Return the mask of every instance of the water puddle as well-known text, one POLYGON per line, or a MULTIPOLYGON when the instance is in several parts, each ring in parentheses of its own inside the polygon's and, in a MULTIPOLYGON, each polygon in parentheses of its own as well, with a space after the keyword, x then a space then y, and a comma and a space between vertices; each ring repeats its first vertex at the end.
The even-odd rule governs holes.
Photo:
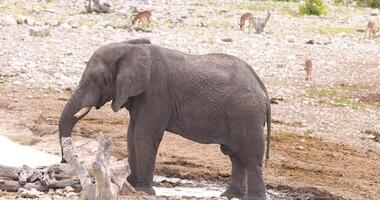
POLYGON ((60 163, 60 157, 40 151, 39 151, 28 146, 21 145, 17 143, 12 141, 6 137, 0 135, 0 165, 10 166, 17 167, 21 167, 24 165, 31 167, 47 166, 56 163, 60 163))
MULTIPOLYGON (((184 180, 176 178, 170 178, 159 176, 154 177, 154 182, 159 185, 173 185, 172 187, 158 186, 154 187, 157 196, 172 197, 190 197, 203 198, 220 197, 221 193, 226 189, 225 185, 216 184, 204 182, 200 182, 188 180, 184 180)), ((274 200, 285 199, 287 196, 287 194, 283 192, 269 189, 267 192, 267 200, 274 200)))

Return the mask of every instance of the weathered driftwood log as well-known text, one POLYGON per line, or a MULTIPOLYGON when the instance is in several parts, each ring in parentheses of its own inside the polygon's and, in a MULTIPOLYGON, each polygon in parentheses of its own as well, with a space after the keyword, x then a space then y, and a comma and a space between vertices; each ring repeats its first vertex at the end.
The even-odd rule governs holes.
POLYGON ((39 191, 47 191, 50 189, 64 188, 70 186, 76 191, 80 191, 83 186, 83 190, 87 199, 111 199, 116 197, 116 196, 120 189, 125 194, 136 192, 133 187, 126 182, 124 183, 129 172, 129 166, 126 159, 113 162, 111 167, 110 164, 110 156, 112 148, 112 141, 105 141, 103 136, 100 134, 98 138, 100 144, 96 156, 96 161, 89 164, 87 159, 86 164, 82 165, 74 154, 71 140, 70 138, 66 139, 65 145, 65 158, 72 161, 71 164, 63 163, 56 164, 45 167, 31 168, 27 166, 19 167, 11 167, 0 165, 0 190, 14 192, 22 188, 29 190, 33 188, 39 191), (93 179, 90 175, 95 177, 93 179))
POLYGON ((79 190, 80 188, 79 179, 75 177, 74 171, 70 168, 68 164, 58 164, 56 165, 52 165, 48 167, 42 167, 34 169, 27 166, 21 168, 13 167, 9 167, 0 165, 0 190, 11 191, 18 191, 19 188, 30 189, 34 188, 39 191, 47 191, 50 189, 65 188, 63 187, 70 186, 79 190))
POLYGON ((126 163, 121 172, 122 173, 116 174, 111 170, 110 165, 110 157, 112 150, 112 140, 104 140, 103 134, 99 133, 97 136, 97 138, 99 145, 96 155, 96 161, 92 162, 93 172, 95 183, 91 178, 88 171, 86 169, 82 164, 74 153, 71 138, 63 138, 62 143, 63 147, 63 151, 64 157, 69 164, 73 167, 77 174, 80 181, 85 198, 91 200, 116 199, 118 193, 122 188, 127 176, 130 172, 129 165, 126 163))
POLYGON ((90 12, 94 11, 102 13, 110 13, 112 12, 111 7, 111 5, 106 2, 105 2, 101 4, 100 4, 99 0, 93 0, 88 0, 88 4, 85 3, 85 8, 88 13, 92 13, 90 12), (92 1, 94 2, 94 9, 92 9, 91 4, 92 1))
POLYGON ((259 34, 263 32, 266 25, 271 15, 270 11, 268 9, 267 11, 267 15, 265 19, 259 18, 257 20, 255 27, 255 33, 259 34))

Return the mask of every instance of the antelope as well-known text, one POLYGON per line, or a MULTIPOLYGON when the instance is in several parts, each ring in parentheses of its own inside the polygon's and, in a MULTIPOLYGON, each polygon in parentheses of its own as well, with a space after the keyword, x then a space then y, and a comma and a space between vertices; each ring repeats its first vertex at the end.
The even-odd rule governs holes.
POLYGON ((145 19, 149 27, 150 23, 150 18, 152 15, 151 11, 147 10, 143 11, 142 11, 137 14, 137 15, 133 18, 132 23, 133 26, 138 19, 138 23, 140 24, 145 19))
POLYGON ((366 36, 366 35, 368 31, 369 39, 371 39, 375 38, 376 26, 376 25, 375 21, 371 20, 370 20, 367 25, 367 28, 365 32, 364 38, 365 40, 366 36))
POLYGON ((305 60, 305 66, 304 70, 306 71, 306 80, 311 80, 312 78, 312 60, 308 58, 306 59, 305 60))
POLYGON ((255 18, 254 18, 252 13, 248 12, 246 13, 245 13, 241 16, 239 26, 240 24, 240 30, 243 30, 244 24, 245 26, 245 21, 248 21, 249 23, 248 27, 250 28, 248 29, 253 29, 251 28, 256 26, 255 18))

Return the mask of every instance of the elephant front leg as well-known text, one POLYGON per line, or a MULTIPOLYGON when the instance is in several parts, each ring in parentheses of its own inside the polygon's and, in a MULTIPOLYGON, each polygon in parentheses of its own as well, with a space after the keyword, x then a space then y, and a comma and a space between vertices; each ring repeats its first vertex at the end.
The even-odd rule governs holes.
POLYGON ((138 186, 137 185, 137 164, 135 148, 134 139, 134 123, 132 122, 131 121, 128 127, 127 137, 128 153, 128 161, 131 172, 127 179, 128 182, 134 187, 138 186))
POLYGON ((155 196, 155 192, 152 186, 153 182, 154 169, 157 151, 161 140, 163 135, 163 131, 149 131, 145 130, 140 132, 139 131, 135 132, 134 142, 135 146, 135 152, 137 163, 137 172, 136 187, 135 187, 137 191, 142 191, 155 196))

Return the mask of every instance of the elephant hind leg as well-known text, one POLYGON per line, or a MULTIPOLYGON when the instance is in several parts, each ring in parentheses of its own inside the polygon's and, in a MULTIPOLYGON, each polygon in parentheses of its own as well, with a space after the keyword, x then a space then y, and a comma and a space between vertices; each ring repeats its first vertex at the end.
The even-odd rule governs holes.
POLYGON ((263 133, 264 131, 262 126, 256 126, 254 133, 250 136, 252 137, 241 144, 241 152, 239 152, 238 156, 246 167, 247 171, 247 194, 241 200, 266 200, 266 195, 264 182, 262 174, 262 163, 264 155, 264 140, 263 133))
POLYGON ((237 156, 233 154, 229 148, 223 145, 222 144, 221 149, 223 153, 229 155, 232 165, 232 170, 230 183, 228 187, 225 192, 224 192, 220 195, 226 197, 229 199, 236 198, 240 198, 244 196, 246 192, 247 180, 247 171, 244 165, 241 161, 237 156))

